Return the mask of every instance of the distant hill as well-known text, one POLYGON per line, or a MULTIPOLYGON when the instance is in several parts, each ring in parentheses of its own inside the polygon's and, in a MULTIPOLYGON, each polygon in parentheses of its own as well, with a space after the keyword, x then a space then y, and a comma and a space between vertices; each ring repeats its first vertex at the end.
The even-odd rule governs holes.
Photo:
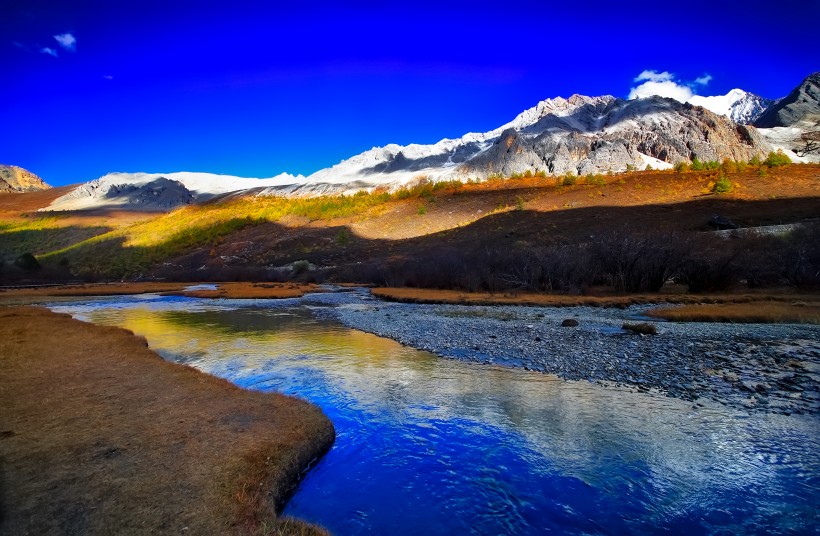
POLYGON ((0 164, 0 193, 7 193, 11 192, 15 193, 37 191, 52 188, 38 176, 20 167, 0 164))

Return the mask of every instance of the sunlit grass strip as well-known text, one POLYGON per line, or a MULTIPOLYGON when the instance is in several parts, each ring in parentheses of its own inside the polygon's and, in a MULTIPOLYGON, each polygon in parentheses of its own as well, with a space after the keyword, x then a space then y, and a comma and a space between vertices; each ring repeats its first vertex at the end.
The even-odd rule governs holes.
POLYGON ((793 302, 792 303, 767 301, 753 301, 746 303, 700 304, 685 305, 678 307, 668 307, 650 310, 646 315, 671 321, 684 322, 755 323, 793 323, 820 324, 820 303, 793 302))

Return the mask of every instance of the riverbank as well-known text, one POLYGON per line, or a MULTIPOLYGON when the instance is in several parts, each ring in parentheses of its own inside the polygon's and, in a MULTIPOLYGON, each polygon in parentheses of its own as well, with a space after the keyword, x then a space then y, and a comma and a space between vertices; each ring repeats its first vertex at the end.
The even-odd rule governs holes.
POLYGON ((383 287, 370 290, 373 295, 385 300, 403 303, 468 305, 514 305, 552 307, 577 307, 581 306, 615 308, 624 308, 635 305, 664 304, 675 305, 681 307, 662 307, 648 311, 647 315, 667 320, 682 322, 763 323, 803 323, 820 324, 820 294, 770 293, 743 293, 697 294, 678 292, 604 296, 526 293, 495 293, 413 288, 397 288, 383 287))
POLYGON ((101 296, 133 295, 137 294, 152 293, 204 298, 257 299, 275 299, 300 297, 309 292, 321 292, 320 288, 314 284, 292 283, 262 283, 240 282, 204 283, 164 282, 120 282, 65 285, 39 286, 0 289, 0 304, 13 305, 29 303, 40 299, 69 298, 101 296))
POLYGON ((0 534, 322 534, 323 530, 298 521, 276 517, 274 506, 280 507, 308 465, 329 449, 335 437, 332 424, 317 407, 291 397, 243 390, 224 380, 162 360, 148 348, 144 339, 122 329, 90 325, 38 307, 0 308, 0 468, 2 499, 0 506, 0 534))
POLYGON ((697 404, 701 398, 744 410, 786 414, 799 413, 817 414, 820 410, 820 328, 814 325, 655 322, 657 335, 640 335, 621 328, 626 323, 645 322, 648 305, 634 305, 622 308, 452 305, 448 304, 431 305, 380 301, 361 290, 343 293, 311 295, 303 299, 317 305, 316 314, 329 316, 350 327, 392 339, 412 347, 429 351, 448 358, 517 367, 556 375, 564 379, 628 386, 640 391, 654 390, 697 404))

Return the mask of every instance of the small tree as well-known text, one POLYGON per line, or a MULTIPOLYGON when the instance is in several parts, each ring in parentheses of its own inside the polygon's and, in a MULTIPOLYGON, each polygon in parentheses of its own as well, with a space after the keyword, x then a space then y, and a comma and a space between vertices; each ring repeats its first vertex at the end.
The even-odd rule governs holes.
POLYGON ((783 151, 779 149, 776 153, 774 152, 770 152, 764 163, 767 167, 778 167, 784 165, 791 164, 791 161, 789 157, 783 153, 783 151))
POLYGON ((800 157, 803 157, 813 153, 820 153, 820 131, 804 132, 797 141, 803 146, 795 150, 795 154, 800 157))

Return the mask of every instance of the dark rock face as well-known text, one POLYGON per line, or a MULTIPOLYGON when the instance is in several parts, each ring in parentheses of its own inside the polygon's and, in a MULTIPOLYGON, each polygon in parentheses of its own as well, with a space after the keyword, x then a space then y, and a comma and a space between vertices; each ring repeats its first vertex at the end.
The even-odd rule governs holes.
POLYGON ((820 126, 820 71, 810 75, 796 88, 788 95, 769 108, 755 121, 754 126, 761 128, 788 127, 805 120, 813 122, 816 126, 820 126))
POLYGON ((168 210, 184 205, 192 204, 196 199, 193 193, 186 188, 181 182, 161 177, 146 184, 139 186, 129 184, 112 186, 105 195, 106 199, 118 200, 127 199, 128 205, 144 210, 168 210))

